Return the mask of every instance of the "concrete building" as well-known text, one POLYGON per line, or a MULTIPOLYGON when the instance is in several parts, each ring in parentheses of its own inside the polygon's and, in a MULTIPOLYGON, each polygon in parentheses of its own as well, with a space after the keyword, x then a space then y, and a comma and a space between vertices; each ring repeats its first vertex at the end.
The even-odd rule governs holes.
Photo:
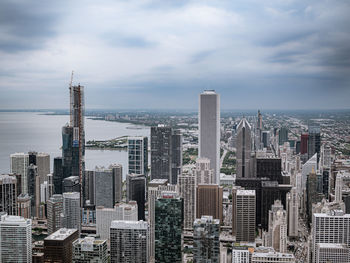
POLYGON ((259 252, 255 252, 252 254, 251 263, 277 263, 281 262, 286 263, 284 262, 293 263, 297 263, 293 254, 282 253, 276 252, 265 252, 267 253, 259 252))
POLYGON ((288 236, 290 237, 294 237, 294 238, 298 237, 299 223, 299 196, 295 187, 293 187, 291 191, 287 194, 287 205, 288 225, 288 236))
POLYGON ((161 193, 164 192, 176 192, 177 190, 176 185, 172 185, 168 184, 168 180, 166 179, 154 179, 148 183, 148 212, 149 234, 149 254, 150 262, 154 262, 155 252, 155 203, 157 199, 161 197, 161 193))
POLYGON ((223 188, 215 184, 210 185, 198 185, 197 189, 196 198, 196 217, 199 218, 203 216, 203 215, 207 215, 211 216, 215 219, 219 219, 221 224, 223 217, 223 207, 222 203, 223 199, 223 188))
POLYGON ((73 247, 72 245, 75 240, 79 238, 79 233, 77 229, 71 229, 61 228, 44 239, 44 254, 45 262, 50 262, 61 263, 72 262, 73 251, 73 247))
POLYGON ((146 179, 144 175, 128 174, 126 180, 126 188, 127 194, 126 198, 127 202, 131 201, 132 200, 137 202, 138 208, 138 220, 144 220, 145 218, 145 201, 146 193, 145 195, 146 187, 146 179))
POLYGON ((196 187, 197 185, 196 180, 196 176, 189 173, 184 173, 178 177, 178 189, 180 197, 183 199, 184 205, 184 229, 193 229, 193 223, 196 218, 196 187))
POLYGON ((133 262, 148 263, 148 226, 147 222, 143 221, 112 221, 110 229, 110 237, 111 247, 110 251, 112 263, 126 263, 133 262))
POLYGON ((232 249, 232 263, 250 263, 251 261, 251 254, 248 247, 235 247, 235 245, 232 249))
POLYGON ((31 199, 29 195, 27 194, 20 194, 17 199, 17 215, 23 217, 27 219, 30 219, 31 217, 31 199))
POLYGON ((62 227, 62 220, 61 213, 63 213, 63 196, 60 194, 54 194, 47 202, 47 225, 48 233, 49 235, 55 232, 62 227))
POLYGON ((15 176, 11 176, 3 174, 4 175, 0 175, 0 212, 5 212, 9 215, 16 215, 17 213, 17 180, 15 176))
POLYGON ((28 185, 27 180, 27 168, 29 165, 29 155, 24 153, 15 153, 10 155, 10 173, 14 174, 18 174, 21 175, 21 180, 22 186, 21 184, 22 193, 26 194, 27 192, 28 194, 27 185, 28 185))
POLYGON ((148 137, 144 136, 140 136, 138 137, 128 137, 128 172, 129 174, 133 174, 146 175, 148 171, 148 137))
POLYGON ((196 219, 193 224, 193 254, 194 262, 203 262, 220 263, 220 239, 219 241, 220 233, 220 221, 217 219, 213 219, 212 216, 202 216, 201 219, 196 219))
POLYGON ((251 163, 250 165, 252 147, 251 128, 250 124, 248 122, 244 117, 240 122, 237 127, 237 137, 236 141, 237 145, 236 155, 237 159, 237 178, 247 178, 254 177, 253 171, 252 173, 250 170, 251 163))
POLYGON ((80 193, 76 192, 66 192, 68 193, 63 193, 63 216, 64 214, 62 226, 65 228, 74 229, 72 228, 78 229, 79 234, 80 233, 81 227, 81 216, 80 197, 80 193))
POLYGON ((239 242, 243 241, 244 242, 255 242, 255 225, 256 213, 255 209, 256 203, 256 195, 255 190, 242 190, 238 189, 233 191, 232 196, 232 235, 236 236, 236 241, 239 242))
POLYGON ((182 136, 179 130, 174 130, 170 127, 167 127, 163 125, 159 125, 156 127, 151 127, 151 180, 156 179, 166 179, 172 184, 176 184, 178 175, 181 173, 182 161, 182 136))
POLYGON ((73 256, 72 261, 75 263, 89 263, 93 262, 106 263, 108 262, 108 257, 107 244, 106 240, 100 240, 96 239, 93 237, 86 237, 84 238, 80 238, 74 241, 73 244, 73 256))
POLYGON ((32 263, 32 235, 31 220, 18 216, 8 215, 4 213, 0 217, 0 262, 11 262, 32 263))
POLYGON ((199 122, 199 158, 208 158, 210 161, 210 166, 214 171, 214 175, 215 181, 211 183, 219 184, 220 167, 220 100, 220 96, 213 90, 207 90, 199 95, 199 114, 198 118, 199 122))
POLYGON ((173 262, 175 263, 182 262, 182 241, 183 219, 183 200, 178 196, 176 192, 162 192, 161 197, 156 200, 155 205, 155 262, 173 262))
POLYGON ((346 263, 350 262, 350 248, 344 244, 336 244, 318 243, 316 247, 316 253, 317 257, 316 259, 316 263, 335 263, 337 262, 346 263))
POLYGON ((197 158, 196 163, 196 167, 194 171, 197 180, 197 184, 214 184, 216 180, 215 174, 213 169, 210 168, 210 159, 206 158, 197 158))
MULTIPOLYGON (((35 158, 36 158, 36 162, 33 164, 36 165, 38 168, 38 175, 40 179, 40 184, 44 183, 44 181, 48 181, 47 175, 50 174, 50 155, 46 153, 36 153, 35 158)), ((29 164, 31 164, 30 162, 29 164)))
POLYGON ((109 229, 110 231, 110 226, 112 221, 118 220, 125 221, 138 221, 137 209, 138 210, 136 201, 131 201, 128 203, 117 203, 114 208, 110 208, 98 207, 96 209, 96 233, 102 238, 100 239, 105 239, 109 240, 110 234, 109 229))
POLYGON ((95 190, 94 188, 94 205, 99 206, 103 206, 107 208, 113 208, 115 204, 117 199, 116 197, 117 195, 116 190, 120 191, 120 182, 116 182, 119 178, 114 177, 118 174, 117 173, 113 173, 113 169, 109 169, 97 168, 94 174, 95 178, 94 183, 95 190))
POLYGON ((272 247, 276 252, 287 253, 287 214, 283 207, 280 200, 276 200, 272 206, 269 212, 269 219, 268 232, 265 238, 265 247, 272 247))
POLYGON ((313 213, 312 230, 312 245, 311 249, 312 255, 312 262, 315 263, 318 256, 317 253, 317 244, 321 243, 336 244, 344 244, 349 247, 350 243, 350 214, 346 214, 340 210, 331 210, 326 213, 313 213))

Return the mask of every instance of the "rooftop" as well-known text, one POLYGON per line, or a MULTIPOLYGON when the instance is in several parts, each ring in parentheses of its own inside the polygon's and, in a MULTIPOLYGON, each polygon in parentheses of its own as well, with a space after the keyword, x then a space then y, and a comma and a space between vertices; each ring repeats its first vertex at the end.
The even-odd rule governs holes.
POLYGON ((62 228, 53 233, 49 236, 44 239, 46 240, 64 240, 71 235, 77 231, 79 231, 76 229, 72 229, 62 228))
POLYGON ((236 191, 237 195, 250 195, 248 196, 253 195, 255 196, 255 190, 240 190, 240 189, 236 191))
POLYGON ((319 243, 316 245, 320 248, 333 248, 340 249, 344 248, 349 249, 346 244, 332 243, 319 243))
POLYGON ((139 220, 141 221, 132 221, 120 220, 116 220, 111 222, 111 228, 120 229, 145 229, 145 231, 148 227, 148 223, 145 221, 139 220))

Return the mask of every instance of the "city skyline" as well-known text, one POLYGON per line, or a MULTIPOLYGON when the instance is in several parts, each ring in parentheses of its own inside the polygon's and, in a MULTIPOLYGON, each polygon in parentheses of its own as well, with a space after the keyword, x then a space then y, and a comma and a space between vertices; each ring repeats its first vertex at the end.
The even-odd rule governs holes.
POLYGON ((2 57, 0 74, 1 108, 11 109, 20 108, 63 108, 67 105, 66 88, 69 83, 71 70, 75 70, 74 83, 86 86, 86 108, 96 109, 109 108, 117 109, 130 108, 136 105, 140 108, 171 109, 192 109, 196 95, 206 89, 214 89, 223 96, 221 103, 223 109, 250 109, 254 108, 289 109, 339 109, 348 108, 349 88, 349 50, 347 44, 350 36, 349 17, 350 3, 343 1, 310 1, 306 3, 299 1, 272 1, 265 3, 258 1, 214 1, 205 3, 198 1, 145 1, 113 2, 106 0, 97 4, 81 2, 38 3, 2 1, 0 5, 1 15, 0 53, 2 57))

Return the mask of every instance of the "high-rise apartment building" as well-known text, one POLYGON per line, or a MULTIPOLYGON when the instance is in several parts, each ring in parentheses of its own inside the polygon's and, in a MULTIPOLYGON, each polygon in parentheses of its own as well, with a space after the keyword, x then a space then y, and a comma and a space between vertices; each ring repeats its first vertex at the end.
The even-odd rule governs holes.
POLYGON ((298 237, 299 221, 299 196, 297 191, 295 187, 293 187, 291 191, 287 194, 287 205, 288 225, 288 236, 290 237, 294 237, 294 238, 298 237))
POLYGON ((176 186, 177 185, 172 185, 168 184, 168 180, 164 179, 154 179, 148 183, 148 212, 149 234, 149 254, 150 262, 154 262, 155 252, 155 203, 157 199, 161 197, 162 192, 175 192, 177 191, 176 186))
POLYGON ((202 216, 201 219, 196 219, 193 224, 193 252, 194 262, 205 262, 220 263, 220 242, 219 238, 220 228, 220 221, 217 219, 213 219, 212 216, 202 216))
POLYGON ((62 226, 66 228, 73 229, 73 228, 77 229, 80 234, 81 226, 81 217, 80 198, 80 194, 77 192, 66 192, 68 193, 63 193, 63 222, 62 226))
POLYGON ((102 240, 96 239, 93 237, 86 237, 84 238, 79 238, 73 242, 73 262, 78 263, 87 263, 94 262, 107 263, 108 261, 108 257, 107 244, 106 240, 102 240))
POLYGON ((5 212, 9 215, 17 215, 17 181, 16 177, 8 175, 0 175, 0 210, 1 212, 5 212))
POLYGON ((182 159, 182 136, 180 131, 174 130, 170 127, 167 127, 163 125, 159 125, 156 127, 151 127, 151 180, 156 179, 166 179, 172 184, 176 184, 178 175, 181 173, 182 159))
POLYGON ((196 167, 194 171, 197 180, 197 184, 215 184, 216 179, 214 171, 210 166, 210 159, 206 158, 197 158, 196 163, 196 167))
POLYGON ((141 137, 128 137, 128 173, 131 174, 141 174, 146 175, 148 171, 148 137, 143 137, 139 136, 141 137))
POLYGON ((269 219, 268 232, 265 237, 265 247, 271 247, 277 252, 287 253, 287 214, 283 207, 283 206, 280 200, 276 200, 272 206, 269 212, 269 219))
POLYGON ((47 202, 47 223, 48 233, 49 235, 55 232, 59 229, 61 228, 62 222, 61 213, 63 213, 63 196, 60 194, 53 194, 47 202))
POLYGON ((175 263, 182 262, 182 240, 183 218, 183 200, 178 196, 176 192, 162 192, 161 197, 156 200, 155 205, 155 262, 173 262, 175 263))
POLYGON ((196 176, 192 174, 188 173, 184 173, 178 177, 178 189, 180 197, 183 199, 184 205, 184 229, 193 229, 193 223, 196 218, 196 191, 197 185, 196 180, 196 176))
POLYGON ((110 208, 98 207, 96 209, 96 233, 103 239, 109 239, 110 235, 110 228, 111 222, 116 220, 133 221, 137 221, 138 219, 137 205, 136 201, 131 201, 128 203, 117 203, 114 208, 110 208))
POLYGON ((61 228, 44 239, 44 256, 45 262, 50 262, 61 263, 72 262, 73 251, 73 247, 72 245, 75 240, 79 238, 79 231, 76 229, 71 229, 61 228))
POLYGON ((237 160, 237 178, 247 178, 254 177, 253 173, 250 170, 250 164, 252 147, 251 128, 250 124, 248 122, 244 117, 240 122, 237 127, 237 140, 236 138, 237 148, 236 154, 237 160))
POLYGON ((16 153, 10 155, 10 173, 14 174, 18 174, 21 175, 21 180, 22 186, 21 184, 22 193, 26 194, 27 192, 28 194, 27 185, 28 185, 27 180, 27 168, 29 164, 29 155, 24 153, 16 153))
POLYGON ((128 174, 126 179, 127 201, 128 202, 132 200, 136 201, 138 206, 138 220, 145 220, 145 203, 146 179, 144 175, 128 174))
MULTIPOLYGON (((40 184, 44 183, 43 182, 48 180, 47 177, 48 174, 50 174, 50 155, 46 153, 36 153, 35 158, 36 158, 36 162, 33 164, 37 166, 38 170, 38 175, 40 179, 40 184)), ((29 164, 31 164, 30 162, 29 164)))
POLYGON ((133 262, 148 263, 148 226, 147 222, 143 221, 112 221, 110 229, 110 237, 111 249, 110 247, 111 261, 113 263, 126 263, 133 262))
POLYGON ((219 219, 222 223, 223 215, 223 207, 222 203, 223 197, 223 188, 217 185, 214 184, 210 185, 198 185, 196 195, 196 218, 200 218, 203 216, 211 216, 215 219, 219 219))
POLYGON ((256 222, 255 221, 256 217, 255 213, 256 199, 256 194, 255 190, 246 190, 234 189, 232 195, 232 234, 236 236, 236 241, 239 242, 243 241, 246 242, 255 242, 255 226, 256 222))
POLYGON ((0 216, 0 262, 15 262, 32 263, 32 235, 31 220, 18 216, 6 215, 8 214, 4 213, 0 216))
POLYGON ((210 161, 210 166, 214 171, 214 176, 215 180, 213 183, 219 184, 220 168, 220 105, 220 96, 213 90, 207 90, 199 95, 199 114, 198 118, 199 122, 199 158, 208 158, 210 161))
POLYGON ((350 243, 350 214, 346 214, 340 210, 331 210, 327 213, 313 213, 312 228, 312 262, 315 263, 318 256, 317 253, 317 246, 319 243, 338 244, 344 244, 349 247, 350 243))

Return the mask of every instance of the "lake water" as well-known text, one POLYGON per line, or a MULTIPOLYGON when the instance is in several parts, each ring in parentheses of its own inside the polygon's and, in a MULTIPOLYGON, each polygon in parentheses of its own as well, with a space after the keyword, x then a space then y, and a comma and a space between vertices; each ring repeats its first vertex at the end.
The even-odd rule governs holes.
MULTIPOLYGON (((10 154, 17 152, 26 152, 31 151, 44 152, 50 154, 51 160, 51 172, 53 169, 53 158, 61 155, 61 150, 60 148, 62 144, 61 129, 69 120, 69 115, 42 115, 42 113, 24 112, 0 112, 0 174, 10 172, 10 154)), ((140 129, 127 129, 131 127, 135 128, 136 126, 132 124, 114 122, 110 122, 102 120, 93 120, 85 118, 85 133, 86 141, 91 140, 105 140, 115 138, 121 136, 150 136, 150 128, 145 126, 140 129)), ((127 151, 97 150, 92 150, 86 149, 85 157, 86 169, 92 170, 97 166, 103 166, 107 167, 113 163, 123 164, 124 179, 128 168, 127 155, 127 151)))

